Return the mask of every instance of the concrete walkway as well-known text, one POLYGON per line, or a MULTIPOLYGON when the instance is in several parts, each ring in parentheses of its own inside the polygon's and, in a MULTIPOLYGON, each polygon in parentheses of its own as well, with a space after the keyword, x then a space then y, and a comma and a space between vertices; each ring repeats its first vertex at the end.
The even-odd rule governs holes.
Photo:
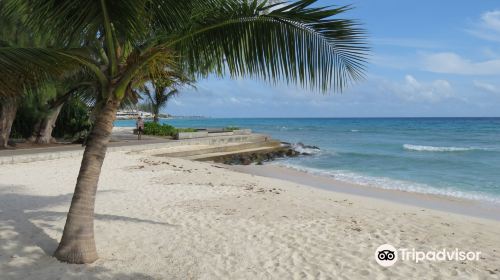
MULTIPOLYGON (((202 138, 179 140, 173 140, 164 138, 145 136, 139 142, 136 135, 117 133, 114 132, 112 140, 108 146, 108 152, 119 151, 138 151, 160 149, 188 145, 222 145, 232 143, 236 143, 260 141, 264 141, 266 136, 258 134, 222 136, 215 136, 202 138)), ((58 146, 38 148, 18 149, 0 150, 0 165, 27 162, 50 160, 62 158, 75 157, 79 157, 83 156, 84 146, 71 144, 63 145, 58 146)))

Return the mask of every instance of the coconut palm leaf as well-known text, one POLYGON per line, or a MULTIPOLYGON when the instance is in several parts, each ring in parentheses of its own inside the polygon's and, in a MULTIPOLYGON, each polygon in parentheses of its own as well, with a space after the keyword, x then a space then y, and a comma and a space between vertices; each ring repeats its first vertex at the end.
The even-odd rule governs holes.
POLYGON ((205 74, 215 71, 222 76, 227 70, 231 76, 253 76, 273 82, 280 80, 287 82, 297 82, 304 86, 319 87, 326 92, 332 85, 335 90, 341 90, 352 80, 357 80, 363 77, 364 63, 368 49, 365 43, 365 33, 355 21, 333 18, 347 11, 349 7, 330 8, 312 7, 316 0, 303 0, 272 10, 274 6, 266 6, 255 1, 222 1, 226 4, 210 9, 205 8, 205 12, 197 14, 193 24, 177 38, 167 38, 164 46, 175 46, 186 60, 191 71, 205 74))
POLYGON ((56 50, 43 48, 0 47, 0 67, 1 71, 0 80, 0 95, 7 95, 17 93, 21 87, 38 87, 49 79, 56 79, 68 74, 68 72, 79 71, 84 67, 93 74, 98 81, 102 81, 105 85, 107 81, 100 69, 89 59, 79 55, 82 51, 70 50, 56 50))
POLYGON ((83 39, 91 40, 96 38, 96 34, 102 33, 104 28, 111 28, 111 26, 105 27, 103 23, 113 23, 112 31, 120 37, 127 37, 135 39, 139 36, 144 34, 148 16, 146 13, 146 7, 147 0, 97 0, 75 1, 51 0, 44 1, 40 0, 31 1, 17 0, 6 0, 5 8, 7 14, 13 13, 30 14, 25 23, 37 31, 44 32, 50 32, 55 38, 68 44, 81 43, 83 39), (46 23, 50 18, 50 25, 40 25, 40 23, 46 23))

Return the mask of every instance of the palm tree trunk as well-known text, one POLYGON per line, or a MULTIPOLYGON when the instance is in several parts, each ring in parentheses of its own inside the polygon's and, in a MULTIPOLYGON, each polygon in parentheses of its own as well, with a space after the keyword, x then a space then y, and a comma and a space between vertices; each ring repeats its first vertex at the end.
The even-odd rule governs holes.
POLYGON ((159 123, 159 108, 155 106, 153 109, 153 122, 155 123, 159 123))
POLYGON ((118 101, 110 99, 98 113, 84 152, 80 170, 70 208, 61 241, 54 255, 59 260, 64 262, 81 264, 94 262, 98 257, 95 244, 94 235, 94 209, 97 187, 102 165, 105 157, 107 146, 111 136, 113 125, 119 105, 118 101))
POLYGON ((47 144, 55 142, 55 138, 52 137, 52 133, 56 122, 64 103, 63 103, 52 109, 52 111, 45 117, 43 119, 38 126, 35 126, 35 130, 33 133, 33 139, 36 144, 47 144))
POLYGON ((39 118, 33 127, 33 129, 31 135, 27 140, 27 141, 31 143, 35 143, 37 138, 38 138, 39 132, 42 124, 44 120, 44 118, 40 119, 39 118))
POLYGON ((7 148, 11 130, 13 122, 15 118, 18 107, 18 100, 15 98, 7 98, 0 101, 0 148, 7 148))

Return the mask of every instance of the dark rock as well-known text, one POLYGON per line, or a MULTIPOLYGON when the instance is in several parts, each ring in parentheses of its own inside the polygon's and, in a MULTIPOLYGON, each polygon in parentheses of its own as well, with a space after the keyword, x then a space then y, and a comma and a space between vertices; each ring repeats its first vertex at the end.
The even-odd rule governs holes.
POLYGON ((265 162, 274 160, 278 158, 290 157, 294 157, 302 155, 307 155, 311 154, 304 151, 311 150, 319 150, 319 148, 315 146, 304 145, 303 143, 299 143, 295 145, 288 143, 282 142, 282 145, 271 151, 263 152, 255 152, 247 154, 244 153, 240 154, 234 154, 219 158, 215 161, 230 165, 249 165, 255 162, 257 165, 261 165, 265 162))
POLYGON ((307 149, 320 150, 320 148, 316 146, 310 145, 306 145, 301 142, 298 142, 296 145, 303 148, 307 149))
POLYGON ((244 165, 249 165, 253 162, 251 158, 252 157, 246 156, 242 156, 240 159, 241 164, 244 165))

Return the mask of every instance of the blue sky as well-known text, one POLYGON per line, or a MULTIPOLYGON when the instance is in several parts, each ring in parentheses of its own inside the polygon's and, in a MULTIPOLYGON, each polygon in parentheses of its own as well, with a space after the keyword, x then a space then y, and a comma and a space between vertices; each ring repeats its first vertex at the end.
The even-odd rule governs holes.
POLYGON ((213 77, 198 81, 196 90, 183 88, 181 95, 167 105, 165 112, 176 115, 200 115, 212 117, 393 117, 496 116, 500 116, 500 2, 492 0, 471 1, 433 0, 406 1, 396 0, 376 0, 338 1, 322 0, 321 5, 338 5, 353 4, 356 8, 343 16, 360 20, 368 31, 372 52, 368 66, 367 79, 356 84, 341 94, 331 93, 326 95, 283 84, 272 86, 261 81, 246 79, 221 79, 213 77))

